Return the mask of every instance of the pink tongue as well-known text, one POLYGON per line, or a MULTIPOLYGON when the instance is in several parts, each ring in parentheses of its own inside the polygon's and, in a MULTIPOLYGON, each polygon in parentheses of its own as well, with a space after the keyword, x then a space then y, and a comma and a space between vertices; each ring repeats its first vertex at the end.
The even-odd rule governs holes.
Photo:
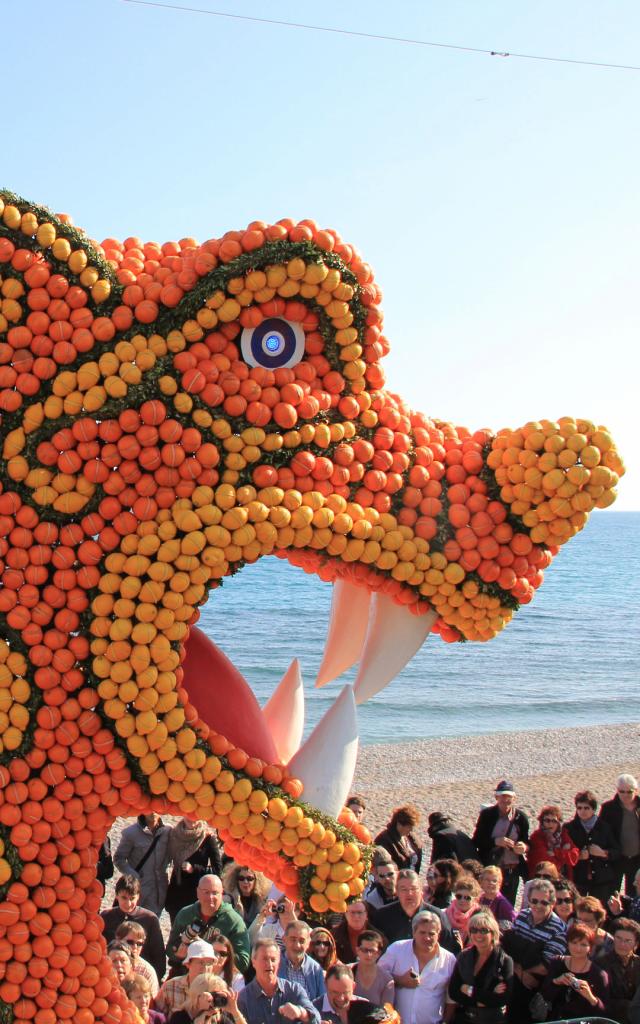
POLYGON ((201 630, 192 626, 186 646, 186 656, 182 666, 184 675, 182 684, 188 692, 191 703, 196 707, 201 718, 214 730, 251 756, 255 756, 268 763, 277 763, 278 759, 274 744, 263 717, 262 711, 248 683, 227 657, 201 630))

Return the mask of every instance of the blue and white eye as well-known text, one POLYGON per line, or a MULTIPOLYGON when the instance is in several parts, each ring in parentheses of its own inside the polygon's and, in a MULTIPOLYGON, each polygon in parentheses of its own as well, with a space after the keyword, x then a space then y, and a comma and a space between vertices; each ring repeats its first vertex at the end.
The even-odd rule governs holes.
POLYGON ((241 351, 245 362, 251 366, 259 366, 272 370, 293 367, 303 359, 305 345, 305 335, 301 325, 278 317, 265 319, 259 326, 244 329, 241 336, 241 351))

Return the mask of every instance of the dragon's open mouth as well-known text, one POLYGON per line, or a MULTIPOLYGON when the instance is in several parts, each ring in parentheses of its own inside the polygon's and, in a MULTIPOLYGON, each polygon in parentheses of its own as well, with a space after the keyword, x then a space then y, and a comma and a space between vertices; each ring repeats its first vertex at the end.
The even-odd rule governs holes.
POLYGON ((316 687, 330 682, 359 662, 359 668, 354 686, 346 686, 301 748, 304 723, 304 691, 298 660, 294 660, 265 707, 261 708, 247 680, 218 646, 202 631, 193 626, 186 647, 183 684, 203 720, 248 754, 268 762, 286 764, 305 786, 305 799, 336 816, 343 805, 353 777, 358 744, 358 730, 355 705, 368 699, 389 683, 403 669, 425 641, 436 618, 434 611, 417 617, 384 593, 375 593, 340 578, 333 583, 333 597, 324 653, 316 681, 316 687))

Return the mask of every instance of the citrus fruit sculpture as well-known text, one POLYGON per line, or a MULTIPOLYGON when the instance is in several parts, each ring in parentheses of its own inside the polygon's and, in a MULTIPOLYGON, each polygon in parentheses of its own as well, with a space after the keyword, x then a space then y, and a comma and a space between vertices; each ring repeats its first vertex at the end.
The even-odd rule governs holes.
POLYGON ((67 219, 3 191, 0 202, 0 996, 3 1019, 41 1024, 133 1021, 133 1011, 113 977, 101 934, 97 852, 115 817, 153 810, 204 819, 216 826, 230 854, 265 873, 316 916, 339 910, 363 890, 368 858, 368 832, 339 805, 331 818, 300 799, 310 762, 275 742, 236 680, 202 680, 204 660, 196 660, 200 706, 190 700, 188 642, 209 592, 242 567, 272 553, 335 585, 334 612, 320 682, 360 660, 355 699, 364 700, 391 679, 433 631, 446 641, 491 639, 532 596, 558 548, 584 526, 590 510, 611 505, 623 466, 607 429, 581 418, 534 422, 515 430, 472 432, 414 411, 384 387, 381 297, 370 267, 336 233, 307 222, 258 223, 201 244, 189 238, 160 245, 131 238, 93 243, 67 219), (245 701, 247 711, 229 719, 228 708, 245 701))

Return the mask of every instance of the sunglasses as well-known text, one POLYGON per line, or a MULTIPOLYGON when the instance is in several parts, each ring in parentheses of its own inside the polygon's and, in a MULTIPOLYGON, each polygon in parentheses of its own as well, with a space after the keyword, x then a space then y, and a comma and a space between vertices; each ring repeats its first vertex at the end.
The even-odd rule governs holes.
POLYGON ((487 935, 491 933, 490 929, 486 927, 470 927, 469 930, 470 934, 478 934, 487 935))
POLYGON ((131 946, 140 947, 144 946, 145 940, 126 939, 127 945, 131 946))
POLYGON ((555 900, 557 904, 571 904, 574 902, 573 897, 559 897, 555 900))
POLYGON ((474 898, 470 894, 466 893, 455 893, 455 899, 462 901, 470 901, 474 898))
POLYGON ((622 795, 633 795, 635 791, 630 789, 626 789, 628 790, 618 790, 617 792, 622 795))
POLYGON ((255 877, 251 876, 243 875, 239 875, 238 877, 238 881, 241 882, 253 882, 255 881, 255 877))
POLYGON ((317 939, 313 940, 313 945, 317 946, 330 947, 331 945, 330 941, 323 939, 317 939))
POLYGON ((551 905, 549 900, 543 900, 535 898, 528 899, 531 906, 547 906, 551 905))

